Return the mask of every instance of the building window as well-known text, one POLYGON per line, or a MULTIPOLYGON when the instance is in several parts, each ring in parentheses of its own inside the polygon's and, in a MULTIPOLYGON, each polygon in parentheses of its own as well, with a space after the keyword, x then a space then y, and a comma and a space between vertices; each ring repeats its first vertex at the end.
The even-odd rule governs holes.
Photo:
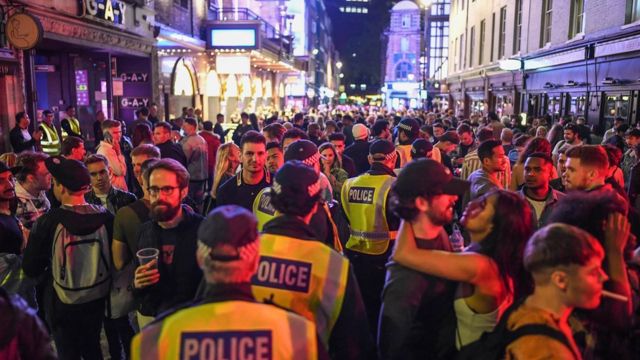
POLYGON ((492 15, 492 22, 491 27, 492 25, 491 34, 490 54, 490 62, 493 62, 494 58, 494 50, 495 30, 495 11, 492 15))
POLYGON ((432 5, 430 9, 432 17, 433 16, 447 16, 451 13, 450 12, 451 5, 449 0, 441 0, 436 3, 432 5))
POLYGON ((480 24, 480 32, 479 36, 480 38, 479 55, 478 64, 481 65, 483 64, 483 56, 485 44, 486 21, 483 19, 480 24))
POLYGON ((458 50, 458 38, 455 39, 454 49, 453 47, 454 55, 453 57, 454 61, 454 72, 457 71, 458 67, 458 56, 457 58, 456 53, 458 50))
POLYGON ((401 27, 404 28, 409 28, 411 24, 411 15, 402 15, 401 22, 401 27))
POLYGON ((543 0, 542 14, 541 29, 541 36, 540 47, 544 47, 548 43, 551 41, 551 30, 552 10, 553 0, 543 0))
POLYGON ((190 0, 174 0, 174 4, 178 5, 183 8, 188 9, 189 7, 190 0))
POLYGON ((406 80, 408 79, 410 74, 413 74, 413 66, 408 62, 401 62, 396 65, 395 72, 396 81, 397 80, 406 80))
POLYGON ((500 26, 498 52, 498 59, 504 58, 505 54, 505 50, 506 28, 506 20, 507 10, 506 6, 505 6, 500 9, 500 26))
POLYGON ((640 20, 640 0, 627 0, 626 17, 626 24, 631 23, 640 20))
POLYGON ((470 30, 469 45, 469 63, 470 67, 473 67, 474 54, 475 36, 475 26, 472 26, 470 30))
POLYGON ((571 7, 570 27, 569 32, 569 39, 573 38, 584 31, 583 27, 584 25, 584 0, 572 0, 571 7))
POLYGON ((523 0, 516 0, 515 9, 515 23, 514 36, 513 53, 515 54, 521 51, 521 46, 522 24, 522 12, 523 0))
POLYGON ((447 21, 430 21, 429 38, 429 44, 428 67, 429 71, 427 75, 428 78, 434 78, 438 80, 444 79, 447 75, 448 66, 449 22, 447 21))
POLYGON ((464 34, 462 35, 460 35, 460 41, 459 46, 460 44, 459 51, 459 58, 460 70, 462 70, 466 68, 466 59, 464 56, 465 43, 464 42, 464 34))

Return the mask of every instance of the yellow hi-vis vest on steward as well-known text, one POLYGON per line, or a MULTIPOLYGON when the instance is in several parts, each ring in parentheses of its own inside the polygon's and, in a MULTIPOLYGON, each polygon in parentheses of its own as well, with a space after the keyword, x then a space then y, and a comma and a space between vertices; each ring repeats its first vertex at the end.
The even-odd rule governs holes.
MULTIPOLYGON (((80 124, 78 119, 74 118, 65 118, 68 122, 71 129, 74 133, 81 134, 81 129, 80 124)), ((65 139, 69 136, 63 127, 62 129, 61 127, 62 138, 65 139)))
POLYGON ((46 135, 46 139, 43 138, 40 143, 42 147, 43 152, 50 156, 59 155, 61 150, 60 138, 56 129, 55 126, 49 126, 47 123, 43 122, 40 124, 40 128, 44 133, 46 135))
POLYGON ((330 335, 341 311, 348 277, 349 263, 347 259, 329 247, 318 241, 297 239, 280 235, 268 234, 262 234, 260 241, 260 259, 257 272, 252 279, 252 291, 257 301, 270 302, 295 312, 314 322, 318 333, 326 347, 328 344, 330 335))
POLYGON ((370 255, 378 255, 383 254, 387 251, 391 239, 395 239, 396 232, 389 230, 386 217, 386 199, 395 178, 388 175, 371 175, 366 173, 355 178, 348 179, 343 185, 341 193, 342 205, 350 224, 350 236, 346 245, 347 249, 370 255))
POLYGON ((135 360, 140 359, 222 359, 226 360, 317 359, 316 329, 313 323, 298 315, 270 305, 245 301, 232 300, 219 302, 207 303, 180 310, 159 322, 147 326, 133 339, 131 349, 131 358, 135 360))
POLYGON ((400 160, 400 167, 404 167, 406 164, 412 160, 411 153, 412 145, 397 145, 396 148, 396 152, 398 153, 400 160))

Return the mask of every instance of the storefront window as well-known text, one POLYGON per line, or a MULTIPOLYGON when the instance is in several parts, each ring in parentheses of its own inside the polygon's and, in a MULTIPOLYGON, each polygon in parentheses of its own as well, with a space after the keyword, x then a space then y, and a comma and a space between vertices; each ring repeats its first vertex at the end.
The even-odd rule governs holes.
POLYGON ((548 110, 550 114, 556 115, 560 114, 561 102, 560 96, 552 96, 550 97, 549 98, 549 103, 548 110))
POLYGON ((577 116, 584 115, 586 110, 586 96, 584 95, 572 95, 570 98, 570 113, 577 116))

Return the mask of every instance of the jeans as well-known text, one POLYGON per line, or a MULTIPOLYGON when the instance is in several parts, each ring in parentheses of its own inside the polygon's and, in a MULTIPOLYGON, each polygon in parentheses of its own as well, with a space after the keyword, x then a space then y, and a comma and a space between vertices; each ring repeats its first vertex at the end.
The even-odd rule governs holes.
POLYGON ((112 360, 129 359, 131 342, 135 334, 128 316, 126 316, 116 319, 104 318, 104 327, 109 347, 109 352, 112 360))

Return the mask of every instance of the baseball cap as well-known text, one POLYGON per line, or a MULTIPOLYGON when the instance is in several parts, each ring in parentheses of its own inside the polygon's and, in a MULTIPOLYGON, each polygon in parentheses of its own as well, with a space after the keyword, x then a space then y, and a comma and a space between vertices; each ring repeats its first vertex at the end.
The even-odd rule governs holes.
POLYGON ((411 153, 413 159, 422 158, 426 158, 429 152, 433 150, 433 144, 425 139, 421 138, 415 140, 412 144, 411 153))
POLYGON ((45 159, 45 166, 52 176, 66 188, 74 192, 88 189, 90 185, 90 175, 88 170, 83 163, 72 159, 67 159, 61 156, 53 156, 45 159))
POLYGON ((5 163, 0 161, 0 173, 3 173, 9 171, 13 174, 15 175, 17 173, 21 170, 21 167, 8 167, 5 163))
POLYGON ((413 137, 418 136, 419 134, 419 125, 417 121, 413 119, 409 118, 406 118, 401 120, 397 127, 399 130, 403 130, 408 133, 413 137))
POLYGON ((257 253, 259 238, 257 228, 257 221, 254 215, 249 211, 240 206, 234 205, 227 205, 216 208, 207 215, 200 225, 197 232, 198 240, 198 246, 208 251, 211 259, 221 261, 230 261, 250 259, 257 253), (215 248, 223 245, 228 245, 234 248, 238 251, 237 255, 228 255, 216 254, 215 248))
POLYGON ((450 142, 457 145, 460 141, 459 135, 454 131, 448 131, 439 137, 438 141, 441 142, 450 142))
POLYGON ((313 166, 319 161, 320 157, 317 146, 313 142, 304 139, 300 139, 290 144, 286 151, 284 155, 284 161, 287 162, 293 160, 297 160, 308 166, 313 166))
POLYGON ((395 148, 393 144, 388 140, 378 139, 372 143, 369 147, 369 154, 375 159, 387 158, 388 159, 395 156, 395 148))
POLYGON ((287 161, 280 169, 279 169, 274 178, 272 185, 272 190, 275 195, 279 195, 285 191, 292 196, 298 196, 306 198, 311 198, 319 194, 321 189, 319 181, 319 176, 314 169, 298 160, 287 161))
POLYGON ((355 140, 366 139, 369 135, 369 129, 363 124, 358 123, 354 125, 352 129, 352 133, 354 137, 355 140))
POLYGON ((470 182, 453 177, 450 170, 440 163, 431 159, 416 159, 405 166, 398 176, 393 188, 394 192, 402 197, 430 196, 444 194, 463 196, 468 190, 470 186, 470 182))

